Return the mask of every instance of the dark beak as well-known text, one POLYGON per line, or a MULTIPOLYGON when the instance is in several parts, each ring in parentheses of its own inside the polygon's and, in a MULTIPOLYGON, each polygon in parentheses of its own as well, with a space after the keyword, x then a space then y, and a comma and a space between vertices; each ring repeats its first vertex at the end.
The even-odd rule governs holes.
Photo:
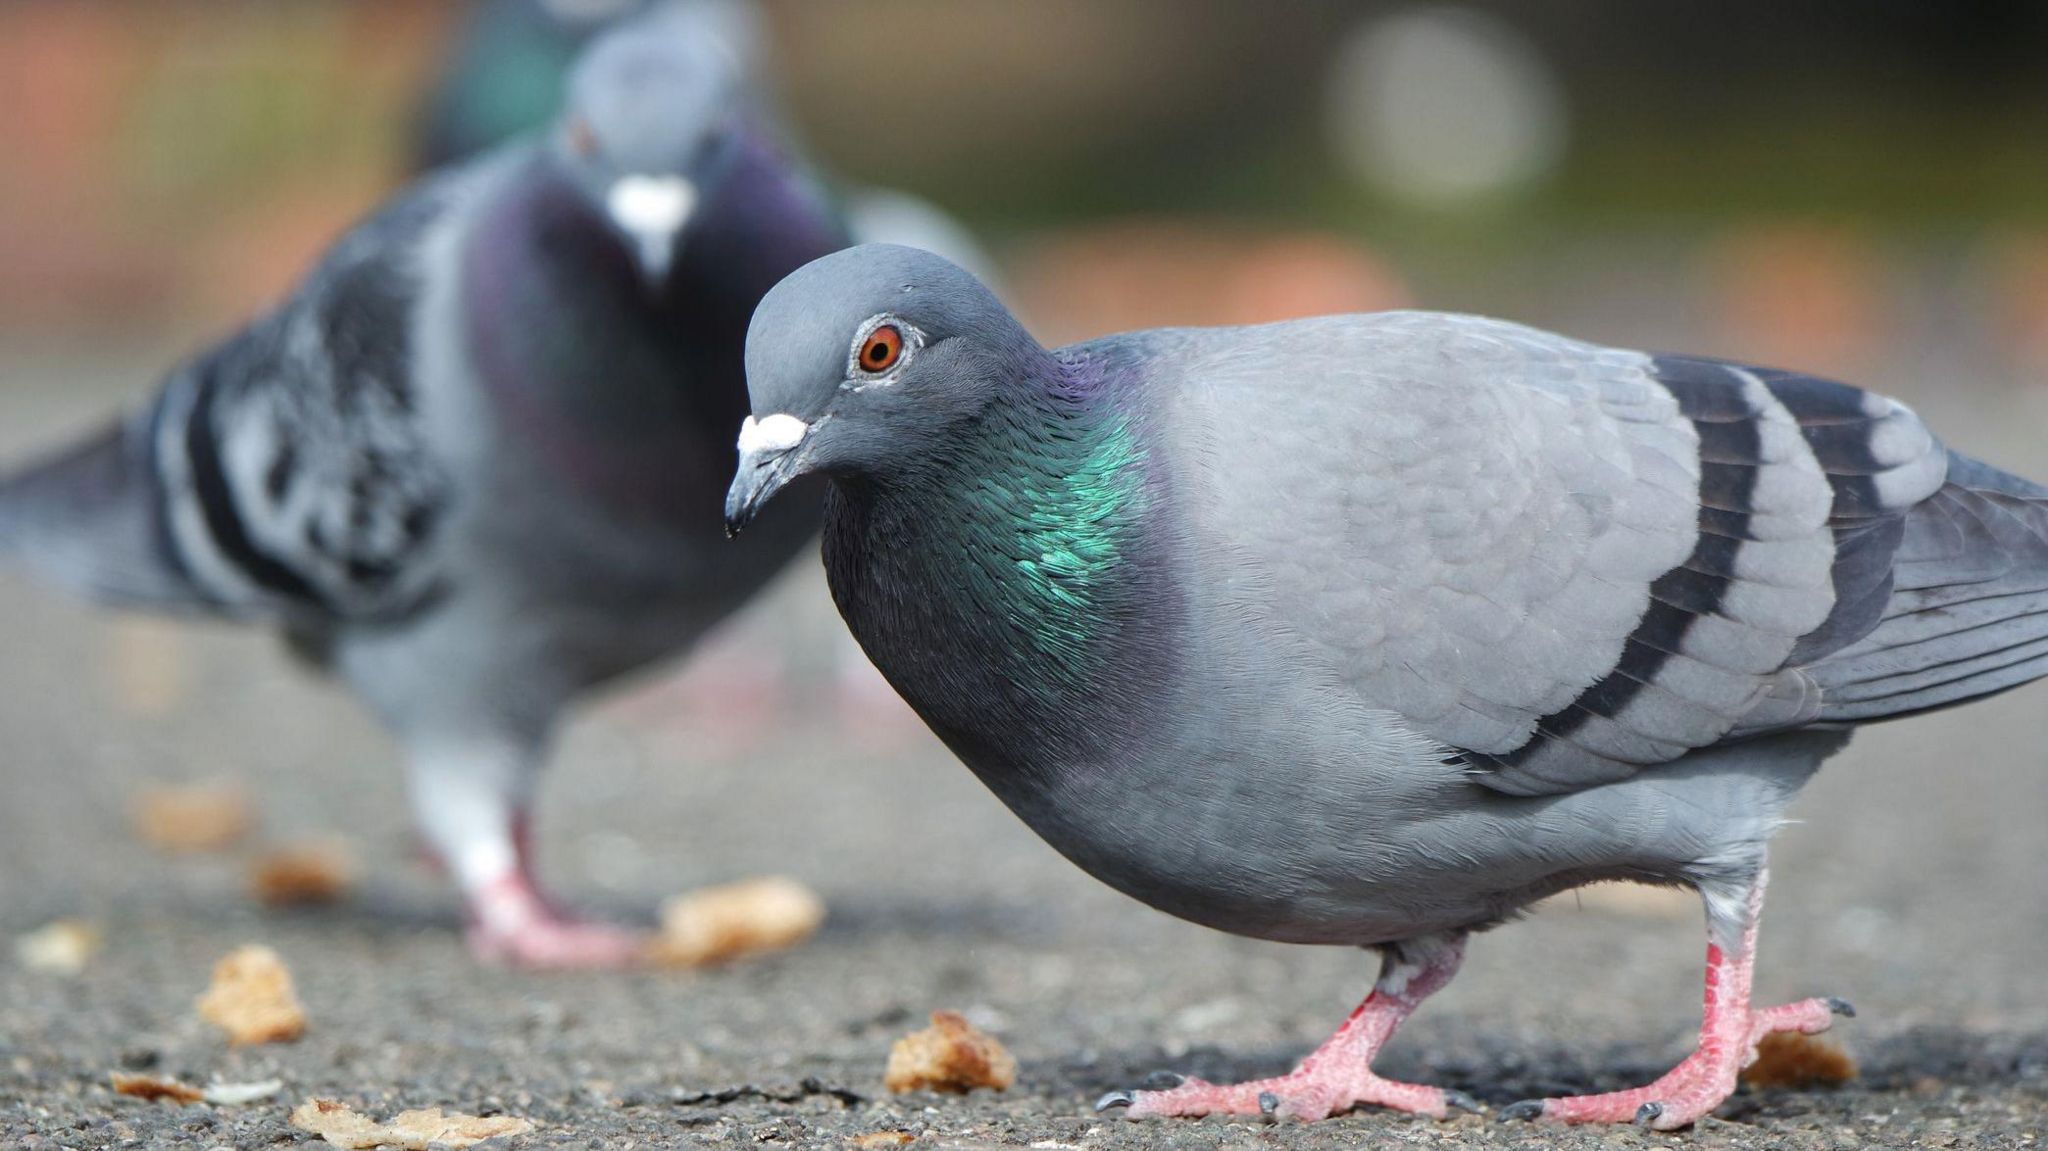
POLYGON ((790 480, 792 449, 742 452, 737 471, 727 495, 724 508, 725 529, 728 537, 733 537, 752 522, 762 508, 790 480))
POLYGON ((728 537, 734 536, 752 521, 768 500, 797 474, 796 452, 810 434, 811 426, 794 416, 784 413, 757 418, 749 415, 743 422, 738 439, 739 468, 728 491, 724 512, 728 537))

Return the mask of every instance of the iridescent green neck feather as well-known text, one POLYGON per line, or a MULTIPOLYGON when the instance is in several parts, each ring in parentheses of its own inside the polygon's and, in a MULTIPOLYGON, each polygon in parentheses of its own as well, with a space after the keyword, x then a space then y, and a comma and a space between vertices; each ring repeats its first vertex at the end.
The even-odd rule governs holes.
POLYGON ((1116 412, 1090 412, 1058 422, 1061 434, 1037 444, 1012 443, 1018 454, 985 472, 985 479, 963 494, 976 505, 967 516, 981 542, 1008 566, 991 569, 993 603, 1058 670, 1081 671, 1090 663, 1088 653, 1118 609, 1117 587, 1130 539, 1147 506, 1141 453, 1127 418, 1116 412))
POLYGON ((827 531, 826 560, 843 613, 875 660, 919 710, 965 723, 977 709, 1057 714, 1100 692, 1099 681, 1156 590, 1139 553, 1148 546, 1147 513, 1153 501, 1143 429, 1113 394, 1055 386, 999 400, 977 423, 886 483, 857 483, 840 494, 827 531))

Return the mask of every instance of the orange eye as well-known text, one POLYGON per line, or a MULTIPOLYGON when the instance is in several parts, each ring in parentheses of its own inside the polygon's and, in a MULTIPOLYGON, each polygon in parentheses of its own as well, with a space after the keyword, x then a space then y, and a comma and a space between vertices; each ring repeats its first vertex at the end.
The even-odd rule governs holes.
POLYGON ((595 156, 599 149, 599 143, 594 131, 586 121, 579 117, 571 121, 568 127, 568 136, 570 147, 578 154, 585 157, 595 156))
POLYGON ((862 370, 871 373, 883 372, 894 366, 900 359, 903 346, 903 338, 899 329, 892 325, 884 324, 874 329, 867 337, 859 354, 859 364, 862 370))

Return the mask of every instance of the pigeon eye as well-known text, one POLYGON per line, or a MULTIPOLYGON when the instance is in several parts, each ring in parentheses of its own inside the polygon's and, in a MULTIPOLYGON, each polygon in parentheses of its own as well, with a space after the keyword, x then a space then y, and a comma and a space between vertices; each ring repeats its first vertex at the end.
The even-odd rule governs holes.
POLYGON ((858 355, 858 363, 862 370, 871 373, 883 372, 895 366, 901 359, 904 341, 901 331, 894 325, 884 324, 877 327, 865 337, 858 355))
POLYGON ((599 150, 599 143, 595 133, 587 121, 579 117, 571 121, 568 127, 568 139, 571 149, 579 155, 585 157, 595 156, 599 150))

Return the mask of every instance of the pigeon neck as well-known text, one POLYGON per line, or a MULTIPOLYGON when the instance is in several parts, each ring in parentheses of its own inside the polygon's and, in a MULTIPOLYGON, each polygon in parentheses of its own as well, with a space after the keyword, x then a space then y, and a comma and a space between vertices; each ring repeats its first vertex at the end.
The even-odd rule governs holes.
POLYGON ((467 349, 508 433, 533 447, 569 488, 667 516, 685 499, 693 519, 706 514, 696 493, 720 490, 729 478, 732 430, 748 411, 743 368, 744 336, 753 307, 778 278, 841 244, 829 220, 762 168, 768 159, 750 152, 719 193, 704 204, 663 289, 651 294, 623 241, 549 154, 535 153, 477 218, 462 253, 467 349))
POLYGON ((1094 759, 1128 727, 1143 687, 1118 673, 1118 667, 1156 648, 1139 607, 1165 598, 1142 524, 1155 497, 1143 423, 1092 364, 1067 358, 1051 379, 1007 392, 988 407, 970 445, 913 482, 837 481, 826 539, 826 562, 834 593, 854 632, 902 695, 986 778, 1048 759, 1017 756, 1003 733, 1026 729, 1063 743, 1069 763, 1094 759))
POLYGON ((1046 388, 1025 393, 1019 414, 979 482, 963 489, 972 510, 968 519, 1011 559, 1009 567, 996 569, 995 592, 1038 651, 1063 671, 1085 671, 1086 661, 1078 658, 1105 626, 1115 584, 1147 502, 1141 449, 1131 417, 1101 390, 1099 378, 1089 378, 1084 365, 1062 364, 1063 373, 1046 388))

